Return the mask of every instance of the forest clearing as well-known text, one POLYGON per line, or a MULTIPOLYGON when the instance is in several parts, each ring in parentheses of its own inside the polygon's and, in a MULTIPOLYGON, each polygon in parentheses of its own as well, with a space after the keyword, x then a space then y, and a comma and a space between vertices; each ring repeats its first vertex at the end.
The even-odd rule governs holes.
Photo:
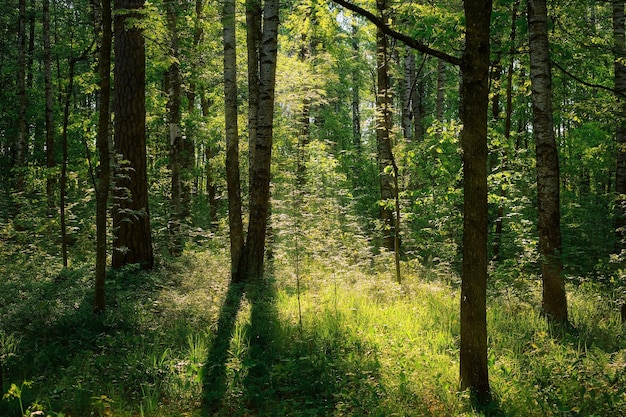
POLYGON ((0 295, 5 327, 0 338, 8 395, 2 400, 2 416, 43 410, 50 416, 208 416, 476 416, 481 415, 536 416, 584 415, 621 416, 626 410, 626 339, 616 310, 590 283, 570 292, 572 328, 552 327, 539 314, 538 280, 528 280, 528 289, 518 293, 511 288, 490 286, 488 311, 490 379, 497 400, 490 410, 474 410, 467 394, 458 390, 459 282, 451 272, 406 265, 403 284, 394 282, 389 256, 380 256, 368 265, 348 265, 340 255, 329 261, 301 261, 299 291, 292 258, 277 256, 270 279, 263 283, 230 286, 224 247, 194 249, 180 258, 166 261, 150 274, 130 268, 108 276, 109 309, 101 316, 92 315, 91 271, 85 268, 59 275, 42 263, 14 262, 10 274, 4 267, 0 295), (8 390, 9 381, 22 391, 8 390))

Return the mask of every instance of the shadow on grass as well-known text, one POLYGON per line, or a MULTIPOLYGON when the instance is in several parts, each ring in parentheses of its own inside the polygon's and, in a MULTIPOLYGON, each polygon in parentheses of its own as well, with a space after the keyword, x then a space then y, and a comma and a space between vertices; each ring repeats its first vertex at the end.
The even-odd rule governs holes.
MULTIPOLYGON (((151 311, 150 299, 162 285, 159 274, 149 274, 132 266, 119 271, 110 271, 107 277, 107 311, 98 317, 92 313, 93 297, 91 271, 87 268, 63 270, 56 275, 46 274, 44 270, 24 271, 7 282, 0 283, 0 291, 6 295, 0 298, 0 311, 4 316, 0 326, 0 332, 16 336, 15 354, 5 361, 4 393, 13 382, 19 387, 23 381, 33 381, 32 385, 21 394, 25 408, 37 400, 47 408, 72 415, 90 415, 100 406, 94 403, 110 401, 107 397, 118 394, 130 403, 140 403, 145 388, 158 385, 162 376, 154 365, 152 356, 163 352, 164 329, 146 324, 151 311)), ((0 401, 0 416, 21 415, 16 399, 0 401)))
POLYGON ((342 328, 341 319, 325 313, 315 321, 315 327, 302 329, 297 323, 288 323, 280 320, 277 308, 274 281, 268 280, 245 284, 245 288, 233 284, 228 292, 219 321, 219 327, 205 366, 204 396, 205 400, 205 415, 224 416, 260 415, 267 416, 310 416, 327 415, 334 412, 344 415, 387 415, 379 407, 386 390, 380 383, 380 365, 377 359, 376 349, 342 328), (242 307, 243 299, 250 303, 250 321, 236 321, 237 311, 242 307), (239 350, 230 343, 234 336, 246 343, 245 349, 239 350))

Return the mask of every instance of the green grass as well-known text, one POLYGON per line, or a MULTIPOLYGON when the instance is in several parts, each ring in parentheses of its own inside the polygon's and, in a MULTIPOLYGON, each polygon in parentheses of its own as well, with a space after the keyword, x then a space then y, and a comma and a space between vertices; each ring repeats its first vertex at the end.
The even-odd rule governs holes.
MULTIPOLYGON (((299 278, 288 257, 276 257, 272 278, 262 284, 228 285, 228 255, 222 250, 197 250, 175 260, 167 260, 150 274, 131 268, 108 275, 107 287, 108 310, 101 318, 91 315, 92 271, 85 267, 54 274, 55 262, 32 262, 16 253, 0 284, 0 351, 3 364, 3 394, 15 387, 0 403, 0 415, 15 416, 40 409, 53 416, 364 416, 437 416, 482 415, 473 409, 466 393, 458 391, 459 302, 458 279, 446 273, 405 264, 403 284, 394 283, 385 259, 355 267, 305 258, 301 261, 299 278)), ((525 296, 491 290, 488 310, 490 378, 496 403, 487 413, 510 416, 620 416, 626 414, 626 334, 607 296, 593 286, 569 288, 572 328, 551 327, 539 316, 536 282, 529 280, 525 296)))

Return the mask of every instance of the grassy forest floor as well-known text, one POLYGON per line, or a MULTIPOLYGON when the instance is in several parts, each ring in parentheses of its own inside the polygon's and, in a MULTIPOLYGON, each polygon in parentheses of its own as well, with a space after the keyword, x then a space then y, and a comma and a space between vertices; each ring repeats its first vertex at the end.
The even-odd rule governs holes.
MULTIPOLYGON (((381 255, 369 264, 338 269, 329 264, 304 258, 295 270, 293 259, 277 256, 271 267, 272 279, 263 284, 229 285, 227 253, 220 247, 189 250, 182 258, 164 260, 149 274, 132 268, 109 274, 107 286, 108 311, 100 318, 91 314, 93 272, 84 266, 58 273, 58 261, 13 253, 11 265, 4 263, 0 285, 2 373, 4 396, 0 404, 0 415, 105 416, 365 416, 438 416, 477 415, 465 393, 458 392, 459 293, 457 280, 451 273, 405 264, 403 284, 394 283, 390 260, 381 255)), ((591 286, 569 289, 572 329, 550 328, 538 313, 538 293, 530 290, 522 297, 510 291, 489 290, 489 359, 492 388, 497 402, 491 412, 496 415, 527 416, 621 416, 626 414, 626 334, 613 307, 591 286)))

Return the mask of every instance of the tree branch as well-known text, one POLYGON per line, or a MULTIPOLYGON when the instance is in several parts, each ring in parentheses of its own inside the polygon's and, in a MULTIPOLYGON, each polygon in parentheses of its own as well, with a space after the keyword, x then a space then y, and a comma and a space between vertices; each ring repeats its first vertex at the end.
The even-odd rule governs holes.
POLYGON ((626 99, 626 94, 618 91, 616 89, 599 84, 590 83, 571 73, 565 69, 560 65, 552 60, 553 65, 566 75, 579 83, 591 88, 601 89, 612 93, 619 97, 619 98, 626 99))
POLYGON ((342 6, 364 17, 374 24, 385 34, 393 38, 401 41, 406 45, 423 53, 429 55, 439 58, 453 65, 457 66, 461 66, 461 59, 430 47, 419 41, 395 30, 388 26, 383 20, 372 13, 354 4, 344 0, 332 0, 333 2, 342 6))

